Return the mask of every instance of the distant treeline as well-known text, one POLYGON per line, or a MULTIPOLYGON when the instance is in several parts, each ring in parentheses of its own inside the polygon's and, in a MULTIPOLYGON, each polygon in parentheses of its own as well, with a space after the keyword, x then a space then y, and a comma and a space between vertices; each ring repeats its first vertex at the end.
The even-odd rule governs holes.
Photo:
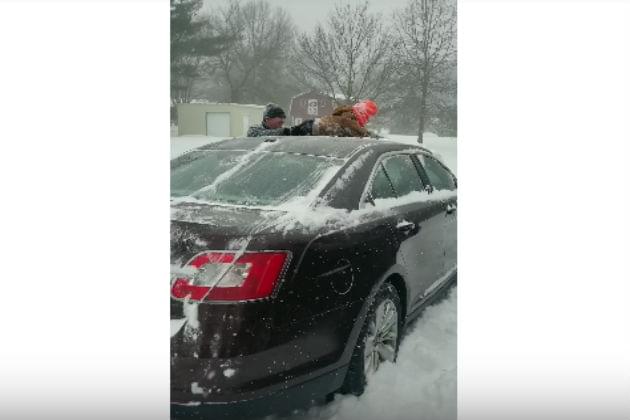
POLYGON ((317 90, 334 98, 338 103, 353 102, 369 97, 379 103, 380 113, 371 123, 372 128, 388 127, 392 133, 417 134, 421 141, 423 132, 431 131, 441 135, 455 136, 457 131, 456 0, 409 0, 404 8, 393 11, 390 17, 371 13, 369 3, 340 3, 331 10, 327 19, 310 32, 302 32, 283 7, 273 8, 264 0, 231 0, 223 6, 201 14, 202 0, 171 0, 171 104, 198 99, 219 102, 262 104, 274 102, 288 108, 290 98, 304 91, 317 90))

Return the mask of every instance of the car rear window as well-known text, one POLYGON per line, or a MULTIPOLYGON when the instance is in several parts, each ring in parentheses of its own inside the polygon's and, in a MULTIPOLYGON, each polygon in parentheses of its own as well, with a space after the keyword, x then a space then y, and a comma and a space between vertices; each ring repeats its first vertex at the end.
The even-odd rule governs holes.
POLYGON ((202 151, 194 151, 171 161, 171 196, 176 197, 188 195, 210 184, 216 180, 218 176, 237 165, 239 158, 247 153, 243 151, 233 151, 217 150, 212 152, 202 151))
POLYGON ((343 161, 327 157, 275 152, 242 152, 209 150, 202 151, 187 162, 180 162, 171 166, 171 196, 175 197, 188 196, 205 201, 230 204, 258 206, 274 206, 294 198, 308 196, 327 173, 330 175, 342 166, 343 161))

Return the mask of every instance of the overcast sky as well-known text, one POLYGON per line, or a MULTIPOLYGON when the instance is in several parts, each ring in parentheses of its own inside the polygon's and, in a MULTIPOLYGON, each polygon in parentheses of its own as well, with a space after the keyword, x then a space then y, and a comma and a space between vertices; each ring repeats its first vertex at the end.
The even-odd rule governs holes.
MULTIPOLYGON (((315 27, 318 22, 324 23, 328 15, 335 5, 341 2, 341 0, 266 0, 273 7, 279 6, 283 8, 293 17, 294 21, 300 30, 310 31, 315 27)), ((369 2, 369 10, 373 13, 382 14, 384 19, 389 19, 393 10, 402 8, 406 4, 408 0, 373 0, 369 2)), ((228 0, 205 0, 204 10, 220 7, 228 3, 228 0)), ((351 3, 360 3, 357 1, 351 1, 351 3)))

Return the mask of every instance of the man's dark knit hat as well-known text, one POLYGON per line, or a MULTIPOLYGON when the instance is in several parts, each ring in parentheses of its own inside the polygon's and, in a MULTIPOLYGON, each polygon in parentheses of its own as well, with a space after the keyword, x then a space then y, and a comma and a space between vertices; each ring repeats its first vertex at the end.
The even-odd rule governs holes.
POLYGON ((271 103, 270 103, 266 105, 265 110, 263 115, 263 119, 266 118, 272 118, 277 117, 286 118, 286 115, 282 108, 275 104, 271 103))

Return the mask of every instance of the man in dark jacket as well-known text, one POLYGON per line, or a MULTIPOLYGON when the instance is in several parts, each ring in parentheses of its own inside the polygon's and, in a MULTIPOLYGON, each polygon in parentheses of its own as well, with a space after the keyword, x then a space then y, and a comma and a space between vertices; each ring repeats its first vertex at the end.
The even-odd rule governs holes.
POLYGON ((275 104, 271 103, 266 106, 263 115, 263 122, 259 125, 250 127, 247 132, 247 137, 272 136, 301 136, 312 135, 313 120, 307 120, 300 124, 292 127, 283 127, 286 116, 282 108, 275 104))

